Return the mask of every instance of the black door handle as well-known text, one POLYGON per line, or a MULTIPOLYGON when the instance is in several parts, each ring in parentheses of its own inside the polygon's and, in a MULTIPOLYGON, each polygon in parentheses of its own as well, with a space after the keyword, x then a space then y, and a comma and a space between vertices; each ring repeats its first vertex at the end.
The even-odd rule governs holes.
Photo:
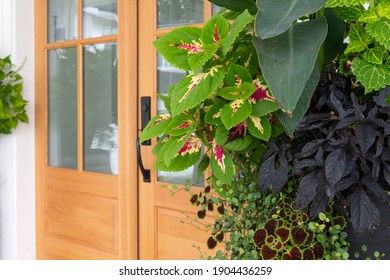
POLYGON ((138 165, 140 168, 141 173, 142 173, 144 183, 145 182, 151 182, 150 174, 150 170, 145 169, 143 164, 142 159, 140 147, 141 147, 140 143, 140 139, 138 138, 137 137, 136 141, 137 159, 138 165))

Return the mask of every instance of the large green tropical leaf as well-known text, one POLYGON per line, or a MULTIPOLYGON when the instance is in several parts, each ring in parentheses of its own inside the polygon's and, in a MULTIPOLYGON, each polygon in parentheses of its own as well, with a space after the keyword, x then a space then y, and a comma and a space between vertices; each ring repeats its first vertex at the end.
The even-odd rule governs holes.
POLYGON ((208 1, 218 6, 226 8, 233 11, 237 11, 241 12, 247 10, 252 14, 256 14, 257 8, 254 0, 210 0, 208 1))
POLYGON ((324 64, 331 63, 334 58, 335 58, 342 48, 344 39, 344 35, 346 30, 346 23, 341 19, 334 13, 333 9, 327 8, 325 10, 325 15, 328 25, 328 29, 332 32, 328 32, 326 39, 324 43, 324 56, 323 60, 324 64))
POLYGON ((294 21, 305 15, 313 13, 320 9, 328 0, 277 0, 279 1, 271 0, 257 0, 258 11, 255 22, 255 28, 256 36, 266 39, 282 34, 287 30, 294 21))
POLYGON ((311 99, 320 79, 320 68, 317 63, 307 83, 295 109, 290 116, 286 114, 281 111, 279 111, 277 115, 279 120, 283 127, 286 134, 292 137, 297 126, 306 113, 310 104, 311 99))
POLYGON ((294 24, 284 33, 278 36, 264 40, 254 36, 254 43, 258 54, 260 66, 263 74, 273 96, 282 106, 284 110, 291 114, 295 108, 309 78, 313 71, 321 44, 324 42, 327 34, 327 23, 324 16, 315 20, 294 24))

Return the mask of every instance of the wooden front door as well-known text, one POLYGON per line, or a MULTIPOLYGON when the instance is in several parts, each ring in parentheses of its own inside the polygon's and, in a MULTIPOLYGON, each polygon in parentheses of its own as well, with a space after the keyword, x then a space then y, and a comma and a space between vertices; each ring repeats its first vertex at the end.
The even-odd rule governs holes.
MULTIPOLYGON (((195 218, 196 214, 199 209, 190 205, 190 195, 182 191, 177 192, 172 198, 170 191, 164 188, 176 183, 180 189, 187 180, 194 184, 193 191, 198 192, 207 184, 199 178, 195 168, 191 168, 180 173, 158 172, 153 168, 154 158, 151 151, 157 139, 153 139, 151 145, 141 145, 141 151, 144 167, 149 169, 151 182, 143 182, 143 176, 139 173, 140 244, 140 259, 197 259, 200 254, 207 254, 206 242, 209 234, 195 227, 202 224, 211 223, 212 219, 202 220, 199 224, 195 222, 191 223, 191 218, 195 218)), ((151 118, 158 113, 164 113, 165 109, 162 102, 157 98, 157 94, 166 94, 168 85, 177 83, 186 73, 174 68, 158 54, 152 44, 154 40, 175 28, 186 25, 193 25, 200 26, 211 17, 213 8, 207 0, 144 0, 139 2, 139 35, 138 39, 139 59, 139 97, 151 97, 151 118)))
POLYGON ((36 168, 37 242, 36 247, 38 259, 132 259, 138 258, 137 189, 137 166, 135 154, 135 141, 137 130, 136 114, 137 106, 136 68, 137 64, 136 39, 137 14, 136 1, 119 0, 35 0, 36 38, 36 168))
MULTIPOLYGON (((150 182, 145 182, 137 164, 136 140, 141 130, 141 97, 150 97, 151 117, 164 109, 157 97, 157 93, 165 94, 167 85, 175 83, 185 74, 176 70, 157 54, 152 44, 155 39, 176 27, 186 25, 201 25, 212 15, 212 5, 206 0, 35 0, 36 40, 35 48, 36 80, 36 155, 37 259, 195 259, 206 250, 207 233, 194 228, 186 217, 194 217, 198 209, 190 205, 188 193, 179 192, 172 199, 170 191, 161 187, 174 183, 180 186, 187 180, 194 182, 199 179, 193 168, 181 173, 162 173, 154 170, 151 150, 156 141, 140 147, 144 166, 150 170, 150 182)), ((193 191, 205 187, 201 179, 193 191)))

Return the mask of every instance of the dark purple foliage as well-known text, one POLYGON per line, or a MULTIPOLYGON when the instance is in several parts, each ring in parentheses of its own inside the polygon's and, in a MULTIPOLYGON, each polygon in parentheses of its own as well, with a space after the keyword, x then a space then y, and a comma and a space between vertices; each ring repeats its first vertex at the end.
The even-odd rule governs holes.
POLYGON ((270 142, 268 151, 263 154, 264 161, 259 170, 259 184, 264 191, 271 187, 276 191, 280 191, 286 184, 289 177, 301 178, 295 203, 296 209, 309 209, 311 219, 317 218, 320 212, 326 212, 329 199, 336 201, 335 207, 342 209, 346 205, 350 207, 348 212, 355 232, 360 235, 367 231, 374 231, 380 221, 380 214, 375 205, 375 200, 390 204, 390 197, 385 191, 389 190, 390 180, 390 109, 386 99, 390 91, 390 87, 380 92, 378 96, 371 98, 361 95, 355 95, 348 86, 349 82, 344 78, 332 72, 324 74, 307 113, 298 126, 295 132, 294 139, 281 138, 278 143, 270 142))

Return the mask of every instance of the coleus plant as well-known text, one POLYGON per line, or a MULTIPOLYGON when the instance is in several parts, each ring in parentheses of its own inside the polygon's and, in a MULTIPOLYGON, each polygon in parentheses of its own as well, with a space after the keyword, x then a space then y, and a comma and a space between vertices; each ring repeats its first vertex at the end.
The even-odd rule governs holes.
POLYGON ((234 21, 229 21, 220 15, 215 15, 202 27, 184 27, 176 29, 156 40, 154 44, 157 49, 166 60, 178 68, 187 71, 188 75, 168 89, 168 95, 161 97, 169 113, 153 117, 141 134, 141 141, 156 137, 160 137, 153 151, 157 156, 155 168, 165 171, 181 171, 193 165, 201 159, 200 169, 205 170, 210 164, 213 175, 223 184, 230 185, 235 171, 232 153, 244 153, 257 148, 260 140, 268 141, 275 128, 270 124, 276 122, 270 114, 279 109, 279 105, 271 95, 268 86, 259 72, 256 52, 252 42, 252 31, 249 26, 255 18, 246 11, 234 17, 234 21), (202 157, 203 146, 207 149, 202 157))
POLYGON ((303 260, 326 259, 349 259, 348 248, 348 244, 344 239, 348 236, 344 231, 346 227, 346 220, 341 216, 331 214, 332 210, 330 206, 327 213, 322 213, 318 222, 310 222, 309 217, 305 212, 296 210, 294 204, 288 199, 284 199, 269 212, 268 219, 262 228, 258 228, 254 233, 253 240, 258 249, 262 259, 267 260, 273 259, 282 260, 303 260))
POLYGON ((386 102, 386 97, 390 91, 389 86, 372 100, 361 102, 354 93, 349 94, 351 85, 348 80, 332 72, 325 72, 312 104, 307 114, 300 123, 295 133, 295 138, 292 142, 288 139, 281 139, 278 143, 270 141, 268 151, 262 155, 265 160, 260 168, 259 177, 259 183, 265 191, 271 186, 276 191, 280 191, 291 176, 300 176, 300 180, 296 203, 298 209, 309 209, 311 218, 315 218, 326 209, 328 201, 334 199, 339 209, 346 210, 345 214, 350 218, 355 231, 359 236, 368 231, 373 231, 378 227, 380 220, 380 213, 373 201, 378 200, 390 204, 390 198, 387 192, 390 181, 390 162, 389 158, 390 146, 390 122, 389 118, 390 110, 386 102))

